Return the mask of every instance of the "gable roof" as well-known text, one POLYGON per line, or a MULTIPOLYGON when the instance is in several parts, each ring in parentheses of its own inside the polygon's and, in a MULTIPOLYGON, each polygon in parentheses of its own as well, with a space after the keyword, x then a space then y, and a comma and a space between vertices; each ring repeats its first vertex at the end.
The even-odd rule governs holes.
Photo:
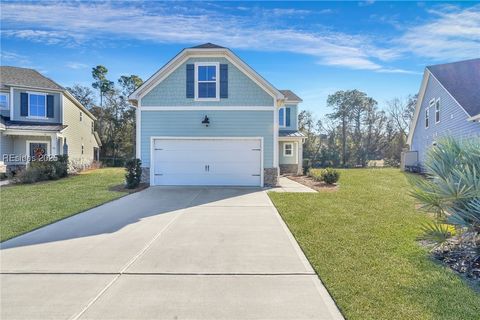
POLYGON ((285 102, 302 102, 303 100, 297 95, 292 91, 290 90, 279 90, 285 97, 285 102))
POLYGON ((480 114, 480 57, 479 59, 475 59, 437 65, 427 66, 427 68, 432 74, 452 96, 465 110, 471 117, 480 114))
POLYGON ((220 48, 226 48, 212 43, 206 43, 204 44, 203 44, 191 47, 191 49, 203 49, 220 48))
POLYGON ((229 49, 211 43, 207 43, 198 46, 184 49, 162 67, 131 94, 130 93, 129 99, 134 105, 155 86, 162 81, 190 57, 216 57, 220 56, 225 58, 248 76, 252 80, 276 100, 282 100, 285 98, 283 94, 236 55, 229 49))
POLYGON ((47 89, 58 90, 64 90, 64 88, 52 80, 39 73, 39 72, 33 69, 23 68, 19 67, 5 66, 0 66, 0 84, 1 88, 5 88, 8 86, 21 86, 41 88, 47 89))
POLYGON ((0 66, 0 89, 8 89, 8 87, 22 87, 42 90, 43 89, 47 90, 60 91, 90 118, 96 120, 95 116, 84 106, 67 90, 52 80, 33 69, 9 66, 0 66))

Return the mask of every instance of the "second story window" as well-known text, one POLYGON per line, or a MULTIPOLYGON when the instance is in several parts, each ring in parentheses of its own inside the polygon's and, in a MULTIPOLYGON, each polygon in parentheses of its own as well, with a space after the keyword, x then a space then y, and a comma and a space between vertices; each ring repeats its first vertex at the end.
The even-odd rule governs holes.
POLYGON ((83 121, 83 114, 84 113, 80 112, 80 121, 83 121))
POLYGON ((286 122, 285 107, 281 107, 278 112, 279 112, 278 116, 279 120, 279 127, 284 127, 286 126, 286 122))
POLYGON ((218 99, 219 88, 218 73, 218 63, 205 63, 203 64, 196 64, 196 90, 195 91, 197 99, 218 99))
POLYGON ((0 93, 0 109, 8 109, 9 107, 9 94, 7 93, 0 93))
POLYGON ((93 135, 94 131, 94 123, 92 120, 91 125, 91 132, 93 135))
POLYGON ((45 118, 46 116, 46 95, 42 94, 29 93, 29 111, 28 115, 31 117, 36 117, 45 118))
POLYGON ((435 103, 435 122, 438 123, 440 122, 440 99, 437 99, 435 103))

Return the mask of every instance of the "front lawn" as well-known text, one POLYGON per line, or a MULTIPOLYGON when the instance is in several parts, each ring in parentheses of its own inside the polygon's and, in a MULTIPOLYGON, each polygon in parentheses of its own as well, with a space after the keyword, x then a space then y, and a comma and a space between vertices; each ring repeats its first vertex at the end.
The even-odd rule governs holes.
POLYGON ((55 181, 25 185, 17 185, 2 187, 0 191, 0 242, 58 220, 86 210, 122 196, 127 193, 108 190, 110 188, 123 182, 125 172, 124 168, 105 168, 85 172, 78 175, 55 181))
POLYGON ((408 195, 409 186, 405 175, 396 169, 353 169, 341 171, 339 192, 323 192, 316 194, 274 193, 269 194, 275 205, 346 318, 355 319, 480 319, 480 295, 449 269, 431 260, 426 250, 417 245, 416 239, 421 234, 420 225, 430 219, 425 214, 414 210, 414 200, 408 195))

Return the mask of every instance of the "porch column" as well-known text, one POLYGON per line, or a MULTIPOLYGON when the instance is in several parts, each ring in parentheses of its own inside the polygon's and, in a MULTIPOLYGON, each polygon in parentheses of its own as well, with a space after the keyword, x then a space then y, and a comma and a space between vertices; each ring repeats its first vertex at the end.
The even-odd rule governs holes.
POLYGON ((51 148, 51 155, 57 155, 57 139, 56 134, 52 134, 51 137, 51 144, 50 142, 51 148))
POLYGON ((297 142, 297 148, 298 156, 297 154, 298 164, 298 170, 297 174, 303 174, 303 140, 301 140, 297 142))

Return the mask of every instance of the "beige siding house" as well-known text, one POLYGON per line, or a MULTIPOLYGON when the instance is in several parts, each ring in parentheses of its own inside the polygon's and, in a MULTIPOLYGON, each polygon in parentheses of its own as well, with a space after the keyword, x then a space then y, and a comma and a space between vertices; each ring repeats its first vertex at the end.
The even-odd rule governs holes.
POLYGON ((32 159, 42 156, 68 155, 71 163, 74 167, 81 168, 88 166, 95 160, 97 160, 101 143, 94 129, 95 117, 77 100, 66 90, 55 82, 32 69, 4 66, 0 66, 0 169, 14 171, 27 165, 32 159))

